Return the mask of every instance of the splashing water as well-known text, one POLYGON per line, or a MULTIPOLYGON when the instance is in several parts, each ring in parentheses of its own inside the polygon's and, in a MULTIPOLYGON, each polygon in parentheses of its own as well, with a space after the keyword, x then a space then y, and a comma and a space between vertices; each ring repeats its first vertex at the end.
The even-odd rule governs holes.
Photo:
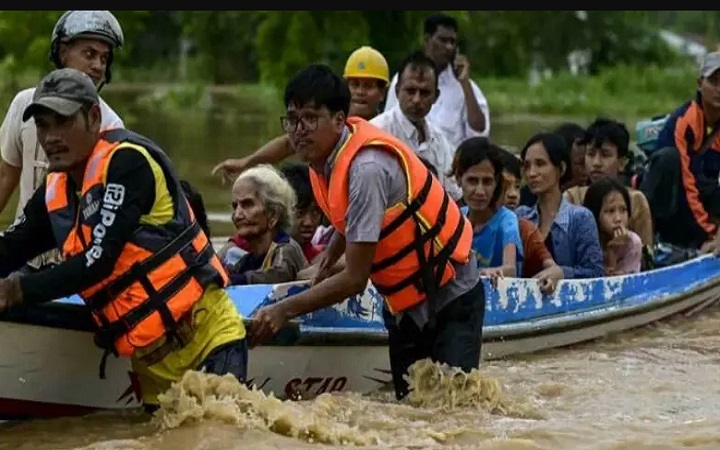
POLYGON ((423 360, 411 368, 408 379, 413 391, 404 402, 396 402, 392 392, 378 392, 368 395, 336 392, 307 401, 283 401, 240 385, 234 379, 191 373, 162 397, 163 405, 153 420, 137 411, 109 411, 82 417, 0 424, 0 450, 217 450, 341 449, 351 446, 367 449, 419 450, 431 449, 542 450, 720 450, 720 420, 716 414, 720 395, 717 381, 720 316, 720 308, 690 320, 678 320, 570 348, 509 359, 483 362, 480 370, 467 374, 423 360))
POLYGON ((427 359, 414 363, 409 369, 407 379, 411 389, 408 399, 413 406, 427 408, 439 408, 447 412, 459 408, 468 408, 479 409, 490 413, 514 417, 535 418, 539 419, 544 417, 538 412, 532 409, 529 405, 513 402, 504 394, 501 383, 496 379, 486 377, 476 368, 467 374, 458 368, 443 364, 434 363, 427 359))
MULTIPOLYGON (((284 401, 254 388, 250 388, 240 383, 231 375, 221 376, 188 371, 180 382, 174 384, 169 391, 160 396, 160 408, 154 416, 154 421, 161 430, 173 429, 189 423, 197 423, 204 420, 214 420, 232 424, 248 429, 261 429, 309 442, 361 446, 381 444, 382 440, 377 431, 377 423, 368 424, 366 419, 351 408, 346 408, 336 395, 323 394, 311 401, 284 401)), ((468 374, 446 365, 441 365, 423 359, 410 367, 408 380, 412 391, 407 400, 408 405, 396 405, 407 409, 418 408, 421 415, 468 407, 488 413, 528 417, 529 408, 521 408, 506 398, 498 381, 485 377, 476 369, 468 374)), ((434 441, 444 441, 463 430, 452 430, 441 432, 427 429, 425 435, 434 441)))

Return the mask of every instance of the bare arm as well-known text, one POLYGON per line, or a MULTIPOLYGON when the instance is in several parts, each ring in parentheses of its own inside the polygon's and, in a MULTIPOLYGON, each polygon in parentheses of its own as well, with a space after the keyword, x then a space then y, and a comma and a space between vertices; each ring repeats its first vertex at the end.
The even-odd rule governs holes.
POLYGON ((471 84, 469 80, 461 81, 462 88, 464 95, 467 114, 467 120, 470 127, 477 132, 481 133, 485 131, 486 125, 486 121, 485 116, 480 108, 471 84))
POLYGON ((477 96, 475 94, 469 75, 469 63, 467 59, 464 55, 458 55, 456 62, 458 69, 457 78, 461 85, 464 94, 468 125, 476 132, 481 133, 485 131, 486 127, 486 118, 480 107, 477 96))
POLYGON ((503 249, 503 259, 502 257, 503 264, 501 267, 504 276, 509 277, 514 277, 518 276, 516 267, 517 259, 517 248, 515 244, 507 244, 503 249))
POLYGON ((4 210, 15 189, 19 183, 21 172, 21 167, 16 167, 4 161, 0 161, 0 214, 4 210))
POLYGON ((338 273, 322 281, 314 287, 289 298, 282 302, 288 318, 293 318, 340 302, 361 292, 366 288, 377 243, 348 243, 346 253, 346 267, 338 273))
POLYGON ((227 159, 213 168, 213 175, 218 174, 227 182, 232 182, 234 178, 248 168, 261 164, 276 164, 293 155, 294 150, 287 135, 281 135, 271 140, 256 151, 250 155, 242 158, 235 158, 227 159))
POLYGON ((32 92, 27 89, 17 94, 12 101, 0 127, 0 212, 4 211, 11 196, 18 185, 21 176, 25 143, 23 138, 22 131, 23 126, 22 115, 27 105, 31 102, 32 92))

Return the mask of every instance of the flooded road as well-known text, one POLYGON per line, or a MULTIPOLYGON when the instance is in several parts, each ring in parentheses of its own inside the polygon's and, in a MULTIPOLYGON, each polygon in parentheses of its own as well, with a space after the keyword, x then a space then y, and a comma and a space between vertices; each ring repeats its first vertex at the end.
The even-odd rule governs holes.
POLYGON ((720 357, 720 309, 714 309, 689 318, 683 317, 599 341, 510 360, 486 362, 472 377, 453 376, 430 364, 419 364, 412 380, 416 390, 408 401, 399 405, 388 392, 363 397, 352 394, 323 395, 312 401, 284 402, 247 389, 230 380, 193 374, 172 390, 157 417, 151 421, 141 413, 104 413, 87 417, 0 425, 0 449, 159 449, 182 450, 245 449, 315 449, 357 447, 377 449, 485 449, 526 450, 575 449, 612 450, 716 449, 720 448, 720 383, 718 376, 720 357))

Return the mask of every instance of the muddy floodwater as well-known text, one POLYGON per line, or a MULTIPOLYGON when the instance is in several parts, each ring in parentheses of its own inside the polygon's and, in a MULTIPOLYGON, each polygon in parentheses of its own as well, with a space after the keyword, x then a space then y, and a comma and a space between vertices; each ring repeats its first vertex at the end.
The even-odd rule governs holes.
POLYGON ((355 446, 371 449, 496 449, 511 450, 600 449, 607 450, 720 449, 720 336, 720 308, 690 317, 681 316, 665 322, 590 343, 509 360, 484 362, 478 372, 466 377, 425 362, 416 365, 412 380, 415 391, 406 402, 397 403, 389 392, 364 396, 348 393, 323 395, 311 401, 281 401, 258 392, 250 391, 231 380, 193 373, 168 393, 163 407, 153 420, 138 412, 96 414, 86 417, 0 425, 0 449, 166 449, 170 450, 255 449, 322 449, 355 446))

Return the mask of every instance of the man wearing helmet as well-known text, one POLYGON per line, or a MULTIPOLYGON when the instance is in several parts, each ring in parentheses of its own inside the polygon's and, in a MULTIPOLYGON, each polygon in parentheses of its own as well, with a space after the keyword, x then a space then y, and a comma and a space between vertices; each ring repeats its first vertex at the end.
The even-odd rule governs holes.
MULTIPOLYGON (((60 18, 53 29, 50 47, 50 59, 57 68, 69 67, 84 72, 92 79, 98 90, 111 79, 111 67, 114 50, 122 46, 124 39, 122 30, 116 18, 108 11, 67 11, 60 18)), ((32 101, 35 87, 20 91, 12 101, 0 129, 0 213, 4 210, 15 188, 20 185, 19 199, 16 214, 16 221, 22 213, 23 208, 34 192, 44 182, 48 164, 46 156, 37 140, 35 124, 34 120, 22 121, 22 113, 32 101)), ((103 128, 124 128, 123 120, 100 98, 100 104, 103 128)), ((36 269, 58 261, 58 252, 54 251, 43 255, 28 263, 31 268, 36 269)))
MULTIPOLYGON (((369 46, 362 46, 354 51, 347 60, 343 77, 347 80, 351 95, 349 116, 358 116, 370 121, 380 112, 379 107, 385 98, 389 81, 389 68, 386 60, 380 52, 369 46)), ((293 155, 294 151, 286 133, 268 142, 252 154, 246 157, 237 159, 233 158, 225 160, 213 169, 213 174, 220 174, 224 181, 232 182, 235 176, 247 169, 256 165, 266 163, 272 164, 277 163, 293 155)))
POLYGON ((384 57, 380 52, 369 46, 362 46, 353 52, 348 59, 345 66, 344 75, 351 93, 351 100, 349 114, 353 116, 358 116, 370 120, 378 114, 380 105, 385 98, 387 88, 389 81, 389 70, 388 65, 384 57))

